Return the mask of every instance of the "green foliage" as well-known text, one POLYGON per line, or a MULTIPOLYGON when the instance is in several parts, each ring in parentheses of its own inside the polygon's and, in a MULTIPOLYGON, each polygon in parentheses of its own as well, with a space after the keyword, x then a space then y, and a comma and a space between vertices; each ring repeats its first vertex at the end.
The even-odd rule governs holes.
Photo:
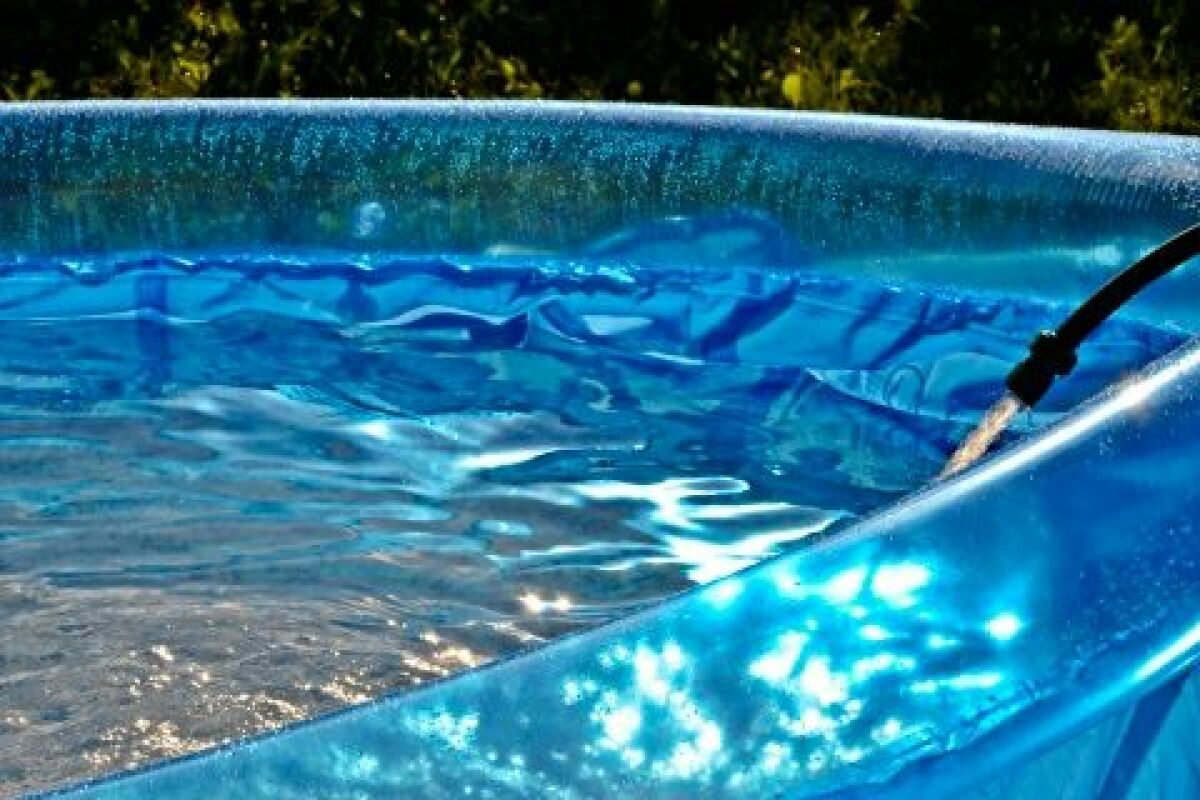
POLYGON ((905 29, 916 21, 913 1, 896 3, 896 8, 880 21, 873 21, 870 8, 856 7, 827 29, 794 21, 789 27, 787 52, 775 72, 782 75, 780 89, 786 102, 796 108, 817 108, 841 111, 870 111, 887 104, 896 105, 897 97, 891 82, 903 44, 905 29))
POLYGON ((1166 22, 1151 36, 1146 35, 1137 21, 1117 17, 1097 57, 1101 77, 1090 87, 1086 107, 1101 119, 1107 119, 1120 128, 1195 132, 1199 129, 1195 93, 1189 84, 1197 78, 1181 66, 1176 23, 1166 22))
POLYGON ((858 0, 857 4, 772 0, 724 3, 714 0, 259 0, 10 0, 0 30, 0 97, 13 100, 78 97, 315 96, 544 97, 729 104, 878 112, 1190 132, 1200 127, 1196 88, 1200 65, 1200 5, 1189 0, 1015 0, 1004 3, 964 3, 960 0, 858 0))

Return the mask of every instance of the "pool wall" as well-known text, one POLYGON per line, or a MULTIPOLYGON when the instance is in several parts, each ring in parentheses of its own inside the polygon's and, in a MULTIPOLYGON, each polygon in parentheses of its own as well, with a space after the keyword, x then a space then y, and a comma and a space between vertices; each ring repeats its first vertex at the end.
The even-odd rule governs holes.
MULTIPOLYGON (((451 796, 640 797, 1111 797, 1192 796, 1195 753, 1187 745, 1196 689, 1183 678, 1200 645, 1200 555, 1192 526, 1200 507, 1189 446, 1199 429, 1200 353, 1187 347, 1146 374, 979 469, 882 512, 827 543, 761 565, 618 623, 456 679, 232 747, 67 792, 71 797, 447 797, 451 796)), ((611 232, 678 216, 699 217, 739 209, 780 224, 797 246, 781 252, 777 267, 1052 298, 1076 298, 1132 256, 1195 219, 1200 209, 1200 146, 1193 139, 858 117, 560 104, 276 103, 0 106, 0 265, 86 270, 93 261, 140 253, 208 256, 263 247, 363 263, 395 253, 457 254, 486 260, 536 250, 571 259, 611 232)), ((1129 312, 1193 327, 1200 278, 1186 269, 1129 312)))
POLYGON ((781 225, 803 249, 807 261, 898 280, 1031 288, 1034 269, 1040 291, 1076 294, 1091 287, 1089 266, 1109 270, 1125 256, 1194 221, 1200 207, 1200 146, 1190 138, 851 116, 610 105, 473 103, 257 101, 0 105, 0 260, 65 259, 123 252, 228 252, 251 246, 360 255, 394 251, 469 254, 529 248, 568 255, 614 231, 673 215, 699 216, 740 208, 762 213, 781 225), (1048 261, 994 269, 997 255, 1032 250, 1048 261))
POLYGON ((1200 547, 1193 531, 1200 500, 1189 450, 1178 445, 1200 432, 1200 346, 1187 346, 1143 374, 977 469, 916 495, 827 541, 754 567, 621 621, 448 681, 243 743, 65 793, 64 797, 112 800, 146 797, 499 797, 600 798, 609 796, 738 798, 1187 797, 1195 790, 1193 737, 1195 689, 1183 677, 1200 649, 1200 547))

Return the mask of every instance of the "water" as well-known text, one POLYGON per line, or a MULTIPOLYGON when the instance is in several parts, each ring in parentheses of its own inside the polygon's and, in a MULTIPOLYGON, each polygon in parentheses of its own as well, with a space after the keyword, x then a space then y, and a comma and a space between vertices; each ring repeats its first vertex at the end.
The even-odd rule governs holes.
POLYGON ((986 412, 978 425, 954 452, 939 477, 948 478, 967 468, 983 457, 1009 426, 1014 418, 1022 409, 1022 403, 1017 397, 1009 392, 1005 392, 1000 399, 986 412))
MULTIPOLYGON (((475 261, 392 257, 346 262, 252 254, 215 259, 150 257, 8 267, 0 282, 0 588, 0 796, 59 783, 203 747, 464 669, 605 621, 833 531, 929 480, 980 412, 1031 331, 1060 315, 1061 308, 864 283, 771 266, 779 251, 769 234, 723 223, 726 241, 739 241, 734 259, 685 267, 650 264, 636 235, 605 242, 606 266, 513 254, 475 261)), ((1101 375, 1169 348, 1174 335, 1147 326, 1115 324, 1091 365, 1101 375)))

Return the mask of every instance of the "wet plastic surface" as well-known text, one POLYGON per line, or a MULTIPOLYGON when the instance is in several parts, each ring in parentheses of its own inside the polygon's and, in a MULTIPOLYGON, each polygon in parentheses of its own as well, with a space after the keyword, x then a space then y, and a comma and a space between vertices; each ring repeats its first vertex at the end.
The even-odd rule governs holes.
MULTIPOLYGON (((77 797, 609 797, 616 792, 643 797, 1169 797, 1195 794, 1196 755, 1186 741, 1195 688, 1179 679, 1200 646, 1200 553, 1193 527, 1200 504, 1190 443, 1199 429, 1200 350, 1187 350, 982 467, 872 517, 832 540, 757 567, 617 623, 498 665, 258 740, 67 793, 77 797)), ((1005 292, 1053 300, 1075 297, 1128 255, 1185 223, 1196 210, 1197 147, 1191 140, 824 117, 563 107, 316 107, 313 116, 245 106, 171 111, 30 112, 0 149, 37 155, 4 176, 5 198, 20 219, 0 235, 13 257, 77 263, 87 249, 236 245, 259 239, 295 248, 393 246, 425 230, 432 250, 470 252, 518 247, 569 251, 608 223, 737 205, 773 212, 804 250, 805 268, 844 276, 851 262, 862 278, 1005 292), (117 186, 114 164, 60 158, 83 148, 119 156, 164 211, 136 221, 120 206, 128 191, 66 200, 97 175, 117 186), (223 178, 189 196, 174 181, 214 149, 223 178), (420 184, 437 198, 389 206, 375 197, 420 184), (510 204, 484 176, 555 207, 510 204), (203 202, 243 218, 218 227, 196 208, 203 202), (1023 268, 993 270, 997 252, 1024 252, 1023 268), (425 214, 387 227, 398 206, 425 214), (260 167, 271 178, 231 188, 260 167), (127 159, 130 153, 161 153, 165 160, 127 159), (286 153, 263 165, 255 153, 286 153), (346 177, 330 188, 327 170, 346 177)), ((1185 332, 1194 321, 1195 276, 1180 275, 1135 312, 1185 332)), ((615 240, 598 253, 619 264, 624 244, 615 240)))
MULTIPOLYGON (((1163 684, 1189 664, 1200 636, 1200 567, 1193 524, 1200 502, 1186 449, 1180 447, 1200 426, 1200 351, 1189 348, 1152 372, 977 470, 920 495, 823 545, 757 567, 633 618, 500 665, 208 757, 201 757, 79 793, 81 797, 332 796, 490 796, 604 797, 616 787, 637 797, 824 797, 836 792, 901 797, 958 796, 992 774, 1014 768, 1163 684)), ((1155 725, 1126 741, 1100 735, 1096 769, 1103 783, 1122 748, 1144 747, 1159 734, 1155 725)), ((1087 771, 1050 770, 1022 796, 1066 796, 1087 771)), ((1172 781, 1172 791, 1194 791, 1194 784, 1172 781)))

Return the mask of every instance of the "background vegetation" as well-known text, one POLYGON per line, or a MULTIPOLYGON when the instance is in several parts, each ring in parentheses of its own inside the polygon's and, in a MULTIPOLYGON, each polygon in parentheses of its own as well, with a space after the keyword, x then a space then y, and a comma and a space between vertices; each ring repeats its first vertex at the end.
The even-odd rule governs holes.
POLYGON ((854 4, 789 0, 176 0, 7 0, 0 36, 0 97, 11 100, 147 96, 364 96, 547 97, 745 105, 846 110, 1184 132, 1200 130, 1200 2, 1193 0, 863 0, 854 4))

